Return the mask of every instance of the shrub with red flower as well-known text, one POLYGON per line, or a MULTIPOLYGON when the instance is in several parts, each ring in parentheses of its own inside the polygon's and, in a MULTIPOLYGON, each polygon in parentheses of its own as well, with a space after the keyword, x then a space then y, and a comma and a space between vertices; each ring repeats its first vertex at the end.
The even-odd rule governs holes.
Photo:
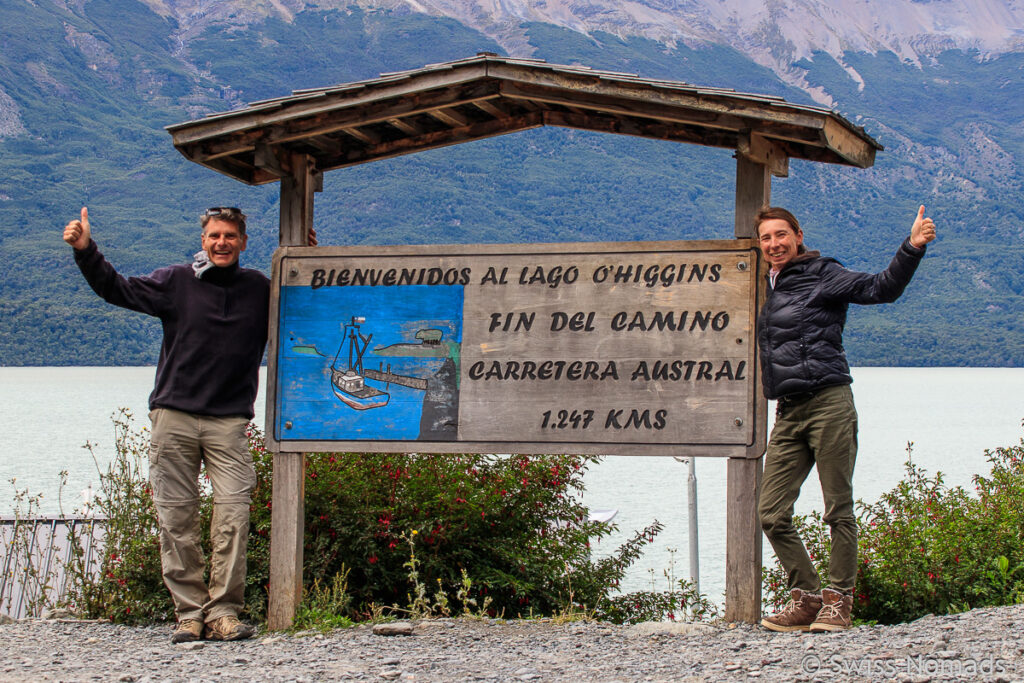
MULTIPOLYGON (((857 502, 860 512, 858 536, 859 558, 853 617, 863 620, 890 624, 916 619, 927 614, 943 614, 978 607, 1024 602, 1024 485, 1024 439, 1020 445, 985 452, 992 470, 988 476, 976 475, 974 494, 959 486, 947 487, 940 472, 931 477, 908 457, 903 480, 872 504, 857 502)), ((830 533, 820 514, 794 519, 810 550, 823 585, 827 585, 830 533)), ((788 598, 785 574, 778 564, 765 570, 765 598, 769 608, 775 608, 788 598)), ((912 444, 908 444, 908 456, 912 454, 912 444)))
MULTIPOLYGON (((613 529, 610 524, 591 522, 580 500, 586 467, 597 459, 587 456, 556 455, 312 454, 306 463, 304 581, 328 583, 344 566, 355 612, 372 603, 379 605, 406 604, 409 588, 408 569, 409 547, 402 539, 417 534, 416 557, 420 583, 442 587, 454 595, 464 570, 473 587, 465 599, 490 598, 490 610, 512 617, 524 610, 535 615, 557 612, 573 600, 595 607, 611 591, 640 550, 593 561, 589 553, 590 541, 604 537, 613 529)), ((270 500, 271 454, 252 449, 259 479, 251 523, 248 608, 256 616, 265 610, 269 535, 258 533, 269 528, 270 514, 261 502, 270 500)), ((639 548, 661 527, 645 530, 639 548)), ((464 605, 452 604, 453 611, 459 612, 464 605)))

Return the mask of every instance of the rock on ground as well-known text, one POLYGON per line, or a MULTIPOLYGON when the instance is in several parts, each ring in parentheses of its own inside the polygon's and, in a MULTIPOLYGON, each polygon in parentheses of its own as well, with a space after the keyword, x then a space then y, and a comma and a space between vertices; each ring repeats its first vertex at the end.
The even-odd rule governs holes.
POLYGON ((1024 605, 981 609, 957 615, 924 618, 908 624, 857 628, 833 634, 771 633, 753 625, 701 625, 695 628, 668 624, 617 626, 603 623, 450 619, 415 622, 411 636, 397 638, 374 634, 370 625, 325 633, 261 634, 250 640, 230 643, 208 642, 189 647, 171 645, 169 626, 135 627, 65 620, 24 620, 0 626, 0 681, 109 681, 144 682, 263 681, 300 682, 348 680, 443 681, 814 681, 1024 681, 1024 605))

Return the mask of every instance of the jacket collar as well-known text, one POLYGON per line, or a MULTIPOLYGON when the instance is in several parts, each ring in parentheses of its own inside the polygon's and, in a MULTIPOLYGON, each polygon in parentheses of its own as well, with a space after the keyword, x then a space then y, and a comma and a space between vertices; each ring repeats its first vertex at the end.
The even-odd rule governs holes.
POLYGON ((773 289, 777 278, 783 273, 795 267, 801 266, 809 262, 819 259, 821 255, 819 250, 808 250, 796 256, 784 265, 782 269, 774 273, 770 269, 766 276, 766 278, 773 289))
POLYGON ((232 282, 238 274, 240 267, 238 261, 230 266, 224 267, 212 267, 202 274, 201 280, 214 284, 223 285, 232 282))
POLYGON ((820 251, 816 250, 810 250, 799 254, 784 265, 782 269, 777 272, 781 273, 792 267, 817 259, 821 257, 820 251))

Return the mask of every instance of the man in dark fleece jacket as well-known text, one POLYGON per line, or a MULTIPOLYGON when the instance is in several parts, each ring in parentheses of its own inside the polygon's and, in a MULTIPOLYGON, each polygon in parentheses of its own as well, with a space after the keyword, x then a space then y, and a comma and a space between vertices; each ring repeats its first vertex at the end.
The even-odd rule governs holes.
POLYGON ((252 627, 237 620, 244 601, 250 494, 257 482, 245 434, 258 388, 258 371, 267 341, 270 281, 260 272, 239 267, 239 254, 246 249, 245 216, 237 208, 211 208, 201 218, 202 248, 192 265, 182 264, 158 269, 148 276, 124 278, 106 261, 92 240, 87 208, 82 208, 80 218, 66 224, 63 239, 74 248, 75 261, 93 290, 109 303, 160 318, 164 330, 154 389, 149 400, 151 425, 150 480, 159 520, 163 579, 173 598, 178 623, 171 642, 188 642, 204 637, 217 640, 237 640, 252 636, 252 627), (203 579, 205 562, 200 544, 198 475, 203 465, 213 488, 212 551, 209 585, 203 579))
POLYGON ((758 507, 761 525, 787 575, 791 598, 781 612, 763 619, 762 626, 775 631, 831 631, 849 628, 857 566, 857 531, 853 505, 852 480, 857 448, 857 416, 850 387, 852 380, 842 341, 848 305, 887 303, 897 300, 909 283, 925 251, 925 245, 935 239, 935 226, 921 205, 908 237, 900 246, 888 267, 877 275, 850 271, 834 260, 805 249, 799 222, 788 210, 770 206, 758 212, 755 223, 760 249, 770 266, 768 294, 756 327, 765 396, 778 400, 775 423, 766 454, 758 507), (811 468, 817 466, 832 543, 828 585, 823 591, 807 551, 792 522, 794 503, 811 468))

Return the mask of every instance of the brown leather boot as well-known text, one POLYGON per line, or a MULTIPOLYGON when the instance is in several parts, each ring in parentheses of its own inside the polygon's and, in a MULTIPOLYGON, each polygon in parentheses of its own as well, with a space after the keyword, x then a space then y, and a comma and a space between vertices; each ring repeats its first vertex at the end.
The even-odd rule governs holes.
POLYGON ((761 625, 769 630, 781 632, 794 631, 808 631, 822 607, 822 598, 819 594, 811 593, 794 587, 791 591, 791 598, 780 612, 761 620, 761 625))
POLYGON ((823 589, 822 594, 822 608, 810 627, 810 632, 823 632, 843 630, 851 627, 852 595, 847 595, 831 589, 823 589))

